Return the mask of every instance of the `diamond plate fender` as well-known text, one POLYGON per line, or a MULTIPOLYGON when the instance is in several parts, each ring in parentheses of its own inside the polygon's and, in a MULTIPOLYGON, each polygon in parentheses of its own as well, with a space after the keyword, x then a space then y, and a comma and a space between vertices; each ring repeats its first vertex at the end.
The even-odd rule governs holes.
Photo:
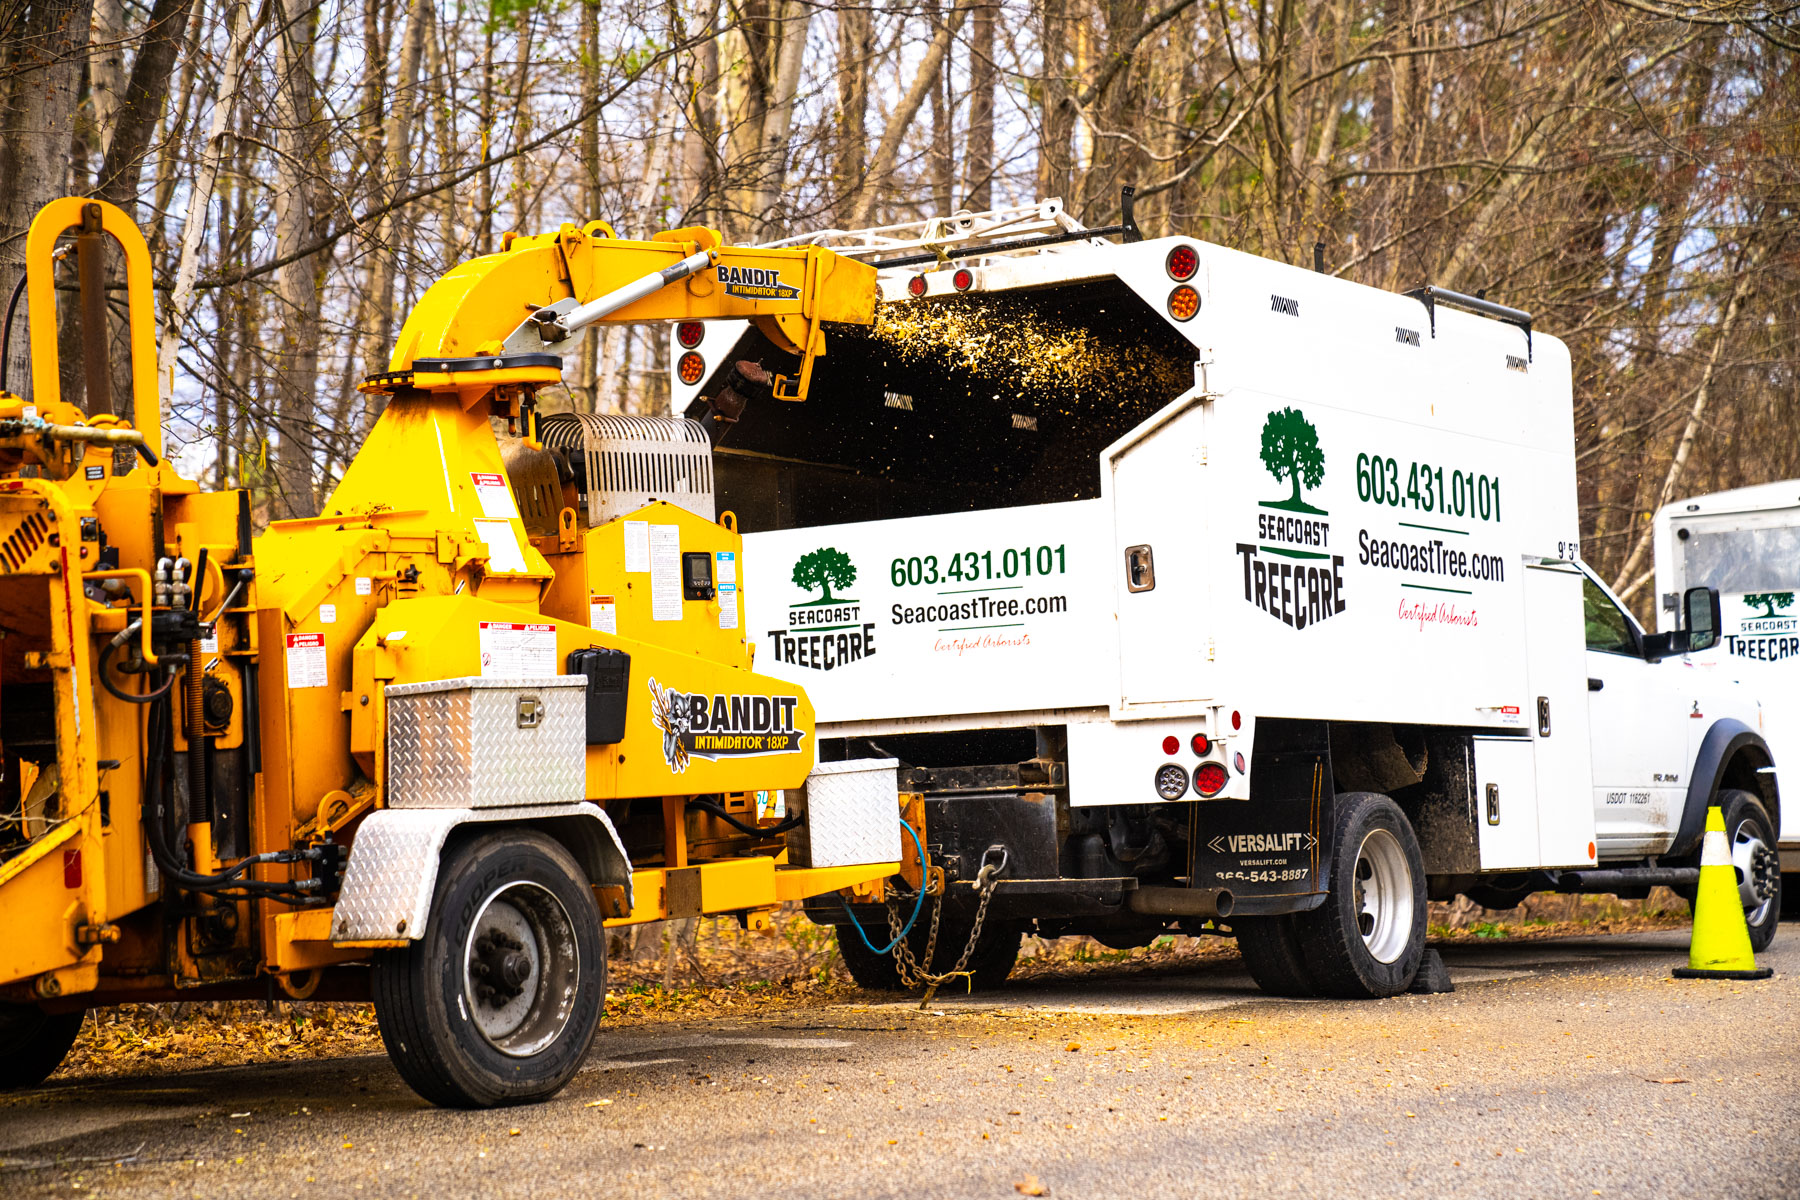
POLYGON ((592 802, 477 809, 382 809, 369 814, 357 829, 334 913, 332 936, 334 942, 384 941, 404 937, 412 941, 422 937, 431 909, 442 846, 452 830, 467 823, 506 824, 541 830, 565 846, 581 865, 593 886, 623 886, 628 907, 632 904, 630 860, 607 814, 592 802))

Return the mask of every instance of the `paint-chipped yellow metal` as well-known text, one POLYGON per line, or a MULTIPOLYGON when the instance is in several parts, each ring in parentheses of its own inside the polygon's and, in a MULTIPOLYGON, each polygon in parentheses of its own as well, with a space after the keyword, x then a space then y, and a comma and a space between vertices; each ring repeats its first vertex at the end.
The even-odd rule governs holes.
MULTIPOLYGON (((366 386, 387 395, 383 413, 317 518, 276 522, 251 543, 246 493, 204 492, 163 464, 116 461, 113 448, 45 440, 27 419, 104 428, 123 425, 117 417, 88 418, 59 392, 54 245, 93 205, 124 252, 135 408, 147 448, 161 453, 148 250, 124 213, 106 203, 70 197, 45 208, 25 244, 36 405, 0 394, 0 416, 18 436, 0 436, 0 586, 0 687, 42 686, 55 709, 55 754, 32 779, 44 797, 34 839, 0 860, 0 1001, 102 1003, 188 988, 252 986, 264 975, 299 996, 320 969, 356 960, 387 943, 333 944, 331 908, 294 909, 263 899, 176 904, 149 858, 143 817, 146 713, 97 687, 97 655, 148 606, 156 561, 208 552, 198 609, 224 613, 199 662, 231 697, 233 716, 210 736, 216 749, 257 750, 244 847, 251 854, 354 839, 358 822, 385 803, 386 685, 483 675, 481 622, 528 623, 553 630, 557 663, 578 647, 613 646, 632 655, 630 713, 623 742, 588 747, 586 796, 622 822, 633 804, 652 806, 662 836, 632 849, 635 903, 627 910, 622 887, 595 889, 611 924, 729 912, 754 925, 780 904, 837 889, 876 899, 899 863, 813 870, 788 866, 779 838, 749 838, 685 804, 693 795, 727 796, 741 814, 753 792, 799 788, 814 764, 814 713, 802 690, 752 671, 741 597, 683 600, 678 620, 653 612, 648 574, 625 571, 624 520, 672 528, 682 550, 743 555, 736 527, 657 502, 610 524, 535 535, 520 518, 502 457, 493 426, 502 419, 527 432, 536 389, 559 380, 555 367, 524 363, 493 370, 412 370, 417 359, 486 356, 534 309, 564 299, 588 300, 707 249, 722 267, 687 278, 603 319, 608 323, 748 318, 804 363, 787 398, 798 398, 828 322, 870 322, 876 294, 873 269, 822 250, 730 249, 710 229, 680 229, 640 242, 617 240, 601 222, 507 241, 505 250, 456 268, 428 291, 404 326, 387 375, 366 386), (668 689, 698 697, 791 696, 790 734, 775 753, 740 757, 673 754, 656 717, 668 689), (292 675, 296 640, 323 647, 323 678, 292 675), (616 633, 590 628, 590 600, 615 598, 616 633), (227 609, 228 571, 255 573, 227 609), (53 451, 64 470, 42 470, 53 451)), ((260 880, 305 879, 310 867, 274 863, 253 869, 260 880)), ((172 749, 187 754, 190 730, 176 717, 172 749)), ((146 633, 124 639, 155 663, 146 633)))

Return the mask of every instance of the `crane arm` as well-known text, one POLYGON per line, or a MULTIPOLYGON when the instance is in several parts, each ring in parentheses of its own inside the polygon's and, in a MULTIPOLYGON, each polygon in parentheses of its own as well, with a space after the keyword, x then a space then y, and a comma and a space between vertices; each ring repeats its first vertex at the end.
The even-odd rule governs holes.
POLYGON ((813 360, 825 351, 823 323, 870 324, 877 296, 875 268, 815 246, 769 249, 724 246, 718 232, 700 226, 669 230, 642 241, 617 239, 603 221, 534 236, 508 236, 500 253, 477 258, 454 268, 428 289, 402 328, 388 369, 408 371, 416 361, 504 354, 564 353, 588 324, 732 319, 751 319, 778 347, 802 358, 798 380, 780 379, 775 393, 783 399, 804 399, 813 360))

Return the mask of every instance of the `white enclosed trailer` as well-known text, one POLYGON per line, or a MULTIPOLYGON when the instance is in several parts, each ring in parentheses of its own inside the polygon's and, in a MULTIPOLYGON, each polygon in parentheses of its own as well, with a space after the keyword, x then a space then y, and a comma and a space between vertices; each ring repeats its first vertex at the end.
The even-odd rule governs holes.
MULTIPOLYGON (((819 712, 822 755, 900 759, 904 789, 925 794, 928 850, 947 871, 951 958, 969 922, 979 866, 1004 860, 975 962, 978 983, 1005 976, 1024 927, 1140 945, 1172 926, 1231 930, 1265 988, 1386 995, 1410 985, 1423 951, 1425 898, 1462 892, 1500 903, 1538 887, 1629 892, 1692 882, 1697 838, 1618 836, 1609 793, 1634 796, 1646 763, 1626 760, 1606 730, 1590 739, 1591 647, 1674 678, 1690 633, 1645 635, 1580 563, 1569 354, 1521 312, 1435 289, 1400 296, 1183 237, 1139 240, 1134 227, 1084 231, 1055 203, 812 240, 880 264, 884 307, 872 332, 835 332, 804 406, 771 399, 760 380, 787 363, 778 330, 716 324, 676 331, 674 407, 708 426, 720 499, 745 529, 746 630, 762 670, 803 683, 819 712)), ((1669 699, 1663 723, 1679 732, 1645 804, 1672 830, 1723 788, 1777 809, 1755 700, 1730 685, 1669 699)), ((859 979, 894 978, 837 908, 822 908, 859 979)), ((1703 590, 1687 599, 1703 642, 1717 603, 1703 590)))
MULTIPOLYGON (((1800 778, 1800 650, 1800 480, 1789 480, 1702 495, 1669 504, 1657 513, 1654 526, 1655 572, 1660 627, 1673 628, 1683 588, 1709 586, 1721 592, 1722 624, 1719 645, 1693 658, 1701 669, 1747 682, 1763 700, 1766 737, 1776 757, 1778 781, 1800 778)), ((1800 901, 1800 805, 1782 810, 1779 836, 1781 868, 1787 880, 1782 899, 1791 917, 1800 901)))

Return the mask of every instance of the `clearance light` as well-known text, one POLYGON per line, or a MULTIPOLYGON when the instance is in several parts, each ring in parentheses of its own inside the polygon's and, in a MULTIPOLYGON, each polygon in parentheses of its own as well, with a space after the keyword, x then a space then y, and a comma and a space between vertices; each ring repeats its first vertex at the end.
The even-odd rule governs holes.
POLYGON ((678 377, 685 385, 693 385, 699 383, 705 374, 705 362, 700 354, 691 351, 682 355, 678 363, 678 377))
POLYGON ((1211 740, 1205 733, 1196 733, 1192 738, 1190 743, 1193 754, 1197 757, 1205 757, 1209 752, 1212 746, 1211 740))
POLYGON ((1165 264, 1168 275, 1177 282, 1185 282, 1193 278, 1197 271, 1198 263, 1197 253, 1192 246, 1183 244, 1175 246, 1168 254, 1165 264))
POLYGON ((924 296, 927 288, 927 282, 924 275, 915 275, 908 281, 907 288, 910 295, 916 298, 924 296))
POLYGON ((1155 775, 1155 790, 1162 799, 1170 801, 1179 800, 1186 794, 1189 778, 1184 768, 1177 763, 1166 763, 1158 769, 1155 775))
POLYGON ((1241 775, 1246 773, 1245 766, 1245 759, 1241 750, 1234 755, 1233 763, 1236 770, 1241 775))
POLYGON ((971 271, 965 267, 957 270, 953 275, 952 280, 955 290, 960 292, 969 290, 973 286, 974 277, 971 271))
POLYGON ((1180 741, 1175 735, 1169 735, 1164 738, 1162 742, 1162 748, 1165 755, 1172 756, 1178 753, 1180 746, 1180 741))
POLYGON ((1228 780, 1228 774, 1224 765, 1213 760, 1199 765, 1194 774, 1193 783, 1194 790, 1203 797, 1211 797, 1223 790, 1228 780))
POLYGON ((1231 723, 1233 730, 1241 730, 1242 726, 1242 720, 1241 713, 1237 711, 1233 711, 1231 715, 1231 723))
POLYGON ((1175 320, 1184 322, 1193 318, 1199 310, 1201 303, 1199 295, 1193 287, 1184 284, 1173 289, 1169 295, 1167 304, 1169 313, 1175 320))
POLYGON ((704 335, 704 328, 701 322, 690 321, 678 323, 676 331, 677 339, 680 346, 685 349, 693 349, 699 344, 704 335))

